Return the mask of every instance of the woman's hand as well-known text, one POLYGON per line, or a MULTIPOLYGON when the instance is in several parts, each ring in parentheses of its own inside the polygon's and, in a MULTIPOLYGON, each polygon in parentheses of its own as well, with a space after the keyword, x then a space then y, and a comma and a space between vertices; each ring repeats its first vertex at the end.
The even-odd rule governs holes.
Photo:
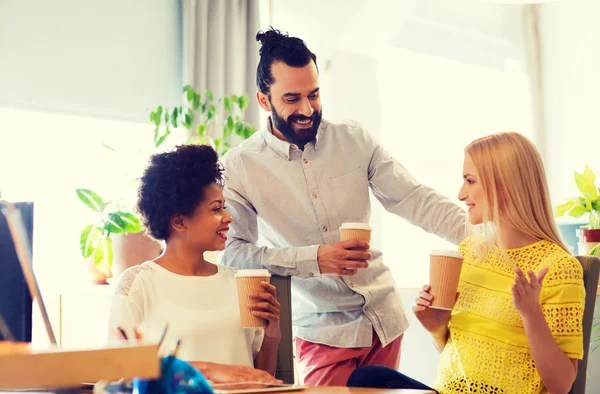
POLYGON ((547 267, 542 269, 537 276, 532 270, 528 271, 529 281, 520 268, 516 268, 515 271, 516 275, 514 283, 512 286, 512 295, 513 303, 520 314, 522 318, 527 318, 542 312, 539 297, 541 290, 543 281, 549 269, 547 267))
POLYGON ((265 319, 267 322, 265 329, 265 338, 281 340, 281 333, 279 320, 280 318, 280 304, 277 300, 276 295, 276 287, 266 282, 262 282, 261 285, 267 292, 255 293, 250 293, 249 295, 253 302, 248 305, 251 310, 253 315, 265 319))
POLYGON ((275 378, 267 372, 262 370, 240 365, 228 365, 205 362, 190 362, 190 364, 196 368, 208 379, 214 383, 251 383, 272 384, 282 383, 282 381, 275 378))
MULTIPOLYGON (((430 285, 424 285, 421 290, 415 304, 412 308, 415 315, 427 331, 433 335, 445 331, 451 316, 451 311, 432 308, 430 308, 434 298, 432 294, 430 293, 431 287, 430 285)), ((459 293, 456 294, 456 301, 458 298, 459 293)))

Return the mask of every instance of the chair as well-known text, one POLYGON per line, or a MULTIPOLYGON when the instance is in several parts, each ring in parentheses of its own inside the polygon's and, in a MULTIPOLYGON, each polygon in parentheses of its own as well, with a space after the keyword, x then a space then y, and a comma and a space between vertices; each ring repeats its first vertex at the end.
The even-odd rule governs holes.
POLYGON ((586 294, 585 306, 583 320, 583 341, 584 355, 583 359, 578 362, 578 372, 574 383, 569 394, 585 394, 587 376, 587 363, 590 346, 590 339, 593 322, 593 316, 594 312, 600 272, 600 259, 593 256, 576 256, 577 260, 581 263, 584 273, 584 283, 586 294))
POLYGON ((292 333, 291 306, 291 277, 287 276, 280 276, 272 275, 271 282, 277 289, 277 299, 281 306, 280 323, 282 337, 279 345, 276 369, 275 377, 284 381, 284 383, 293 384, 294 380, 293 346, 292 333))

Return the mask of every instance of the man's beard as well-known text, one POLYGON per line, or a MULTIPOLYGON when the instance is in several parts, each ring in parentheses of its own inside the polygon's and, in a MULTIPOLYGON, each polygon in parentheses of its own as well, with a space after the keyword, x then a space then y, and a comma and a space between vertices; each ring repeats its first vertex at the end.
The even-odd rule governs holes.
POLYGON ((283 135, 289 142, 301 147, 310 142, 315 140, 317 132, 321 122, 322 116, 322 110, 318 111, 315 110, 312 115, 308 117, 301 115, 290 115, 287 120, 281 118, 272 105, 271 117, 272 117, 273 124, 283 135), (305 129, 294 130, 293 126, 293 122, 298 120, 302 121, 305 120, 312 120, 312 127, 305 129))

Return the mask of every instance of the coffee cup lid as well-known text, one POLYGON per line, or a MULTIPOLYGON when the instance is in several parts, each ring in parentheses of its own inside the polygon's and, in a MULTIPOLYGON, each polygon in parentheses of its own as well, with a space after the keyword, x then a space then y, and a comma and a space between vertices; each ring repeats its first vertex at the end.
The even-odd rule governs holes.
POLYGON ((340 230, 343 229, 352 229, 367 230, 371 230, 371 228, 369 224, 367 223, 343 223, 340 228, 340 230))
POLYGON ((270 277, 271 275, 269 271, 265 269, 241 269, 236 271, 236 273, 235 277, 270 277))
POLYGON ((463 259, 463 255, 459 252, 458 251, 446 250, 436 249, 438 250, 433 250, 430 252, 430 256, 445 256, 459 258, 459 259, 463 259))

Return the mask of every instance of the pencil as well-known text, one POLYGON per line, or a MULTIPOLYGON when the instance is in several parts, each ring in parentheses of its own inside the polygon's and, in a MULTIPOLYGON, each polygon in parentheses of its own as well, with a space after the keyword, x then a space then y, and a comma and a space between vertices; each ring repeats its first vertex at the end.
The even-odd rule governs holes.
POLYGON ((117 329, 121 334, 125 340, 129 340, 128 339, 127 335, 124 329, 120 327, 117 327, 117 329))
POLYGON ((158 343, 159 349, 162 344, 165 338, 168 328, 168 322, 167 322, 164 328, 159 341, 158 343))
POLYGON ((178 338, 175 348, 171 354, 174 357, 176 357, 181 343, 181 340, 179 339, 178 338))

